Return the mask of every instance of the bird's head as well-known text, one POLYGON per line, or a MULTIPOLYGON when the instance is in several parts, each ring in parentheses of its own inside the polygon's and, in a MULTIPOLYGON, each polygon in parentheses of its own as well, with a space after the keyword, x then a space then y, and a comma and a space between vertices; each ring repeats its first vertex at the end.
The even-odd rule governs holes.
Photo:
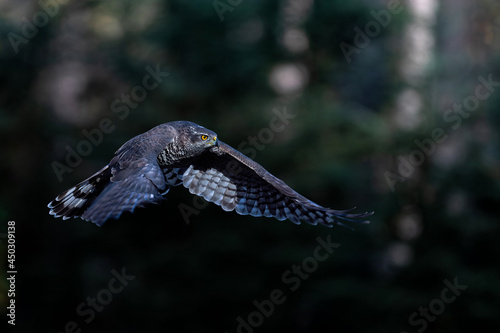
POLYGON ((209 130, 202 127, 199 127, 201 128, 197 131, 196 131, 190 136, 190 140, 193 146, 201 149, 205 149, 213 147, 218 145, 218 141, 217 134, 209 130))
POLYGON ((187 153, 188 151, 190 156, 195 156, 206 150, 218 145, 219 143, 216 133, 201 126, 193 123, 189 123, 189 125, 184 127, 181 135, 182 139, 182 143, 187 153))

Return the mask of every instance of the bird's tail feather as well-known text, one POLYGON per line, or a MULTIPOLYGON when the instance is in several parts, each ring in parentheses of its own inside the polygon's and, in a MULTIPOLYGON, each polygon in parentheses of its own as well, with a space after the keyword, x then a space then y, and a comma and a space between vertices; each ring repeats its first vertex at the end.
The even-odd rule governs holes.
POLYGON ((108 165, 106 166, 92 176, 73 187, 65 191, 59 195, 47 205, 51 209, 49 213, 55 217, 61 217, 65 220, 74 217, 80 217, 99 195, 110 182, 111 174, 111 170, 108 165))

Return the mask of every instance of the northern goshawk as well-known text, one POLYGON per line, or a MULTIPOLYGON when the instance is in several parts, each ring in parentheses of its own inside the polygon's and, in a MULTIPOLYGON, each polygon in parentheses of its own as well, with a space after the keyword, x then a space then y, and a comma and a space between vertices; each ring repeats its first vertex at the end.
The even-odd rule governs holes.
POLYGON ((322 224, 329 227, 333 224, 343 225, 341 221, 369 222, 357 220, 374 213, 351 214, 348 210, 335 210, 323 207, 303 197, 251 159, 219 140, 214 132, 194 123, 186 121, 176 121, 163 124, 131 139, 118 149, 110 163, 89 178, 62 193, 49 203, 50 214, 65 219, 76 217, 91 221, 100 226, 109 218, 119 218, 124 211, 132 212, 138 207, 160 202, 172 186, 183 185, 192 193, 220 206, 226 211, 235 211, 239 214, 245 215, 273 217, 279 220, 287 219, 299 225, 301 221, 311 224, 322 224))

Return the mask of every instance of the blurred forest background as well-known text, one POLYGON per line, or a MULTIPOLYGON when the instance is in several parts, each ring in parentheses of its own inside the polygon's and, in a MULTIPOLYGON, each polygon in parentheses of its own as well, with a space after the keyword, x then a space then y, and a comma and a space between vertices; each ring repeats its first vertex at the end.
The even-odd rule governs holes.
MULTIPOLYGON (((0 205, 1 235, 5 237, 7 220, 16 220, 16 331, 23 332, 159 332, 455 332, 492 331, 500 327, 499 217, 500 187, 500 2, 489 0, 336 1, 318 0, 124 1, 4 0, 0 1, 0 119, 2 148, 0 205), (164 203, 109 221, 100 228, 81 219, 64 221, 49 216, 46 204, 57 195, 102 168, 125 141, 159 124, 179 119, 192 121, 215 131, 221 140, 244 151, 307 198, 338 210, 357 206, 357 212, 375 210, 370 225, 354 225, 354 231, 236 215, 196 200, 182 187, 172 189, 164 203), (293 292, 283 276, 294 266, 309 263, 309 274, 293 292), (320 239, 341 245, 315 268, 311 259, 320 239), (276 288, 287 298, 267 316, 255 312, 276 288), (134 277, 118 293, 113 276, 124 271, 134 277), (453 294, 444 280, 468 287, 453 294), (87 300, 95 297, 102 308, 93 311, 87 300), (181 211, 184 206, 192 214, 186 219, 181 211), (73 149, 78 157, 67 158, 73 149)), ((0 307, 3 326, 7 322, 6 241, 1 239, 0 307)))

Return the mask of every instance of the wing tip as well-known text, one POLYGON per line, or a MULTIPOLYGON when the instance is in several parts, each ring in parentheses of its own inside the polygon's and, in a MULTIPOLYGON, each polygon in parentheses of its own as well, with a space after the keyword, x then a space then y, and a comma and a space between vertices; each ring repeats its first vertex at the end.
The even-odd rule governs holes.
POLYGON ((344 221, 351 222, 361 224, 368 224, 372 223, 368 220, 359 220, 362 218, 374 215, 374 211, 355 214, 351 214, 347 213, 357 208, 353 206, 353 208, 345 210, 328 210, 328 216, 327 221, 331 224, 335 224, 340 225, 349 229, 354 230, 354 228, 340 221, 344 221))

